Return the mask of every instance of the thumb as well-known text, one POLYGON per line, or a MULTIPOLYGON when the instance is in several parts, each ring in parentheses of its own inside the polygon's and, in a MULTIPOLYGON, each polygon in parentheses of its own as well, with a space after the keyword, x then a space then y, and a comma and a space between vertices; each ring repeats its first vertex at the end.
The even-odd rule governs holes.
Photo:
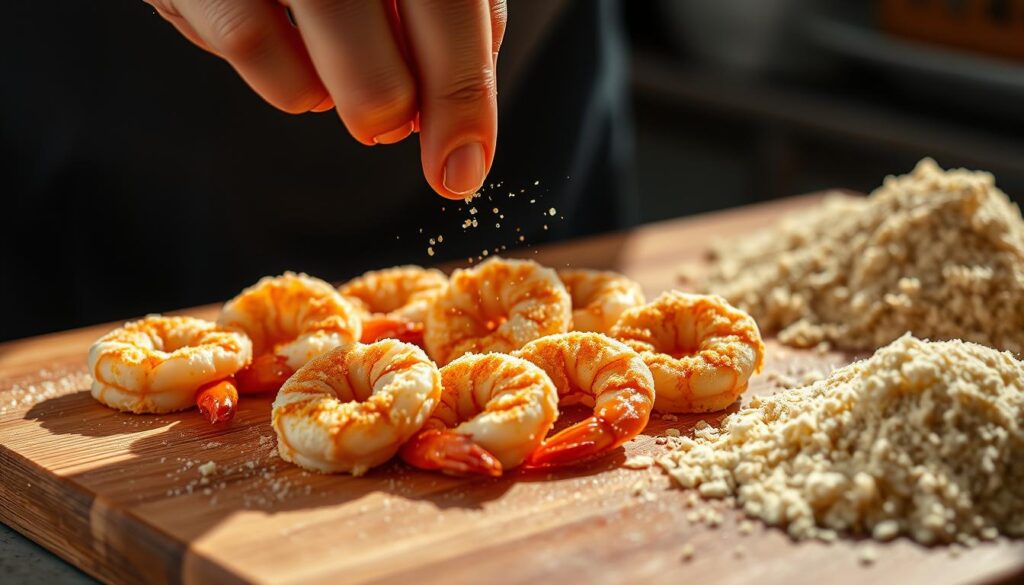
POLYGON ((419 78, 421 123, 421 158, 426 181, 442 196, 453 199, 464 198, 479 190, 492 164, 497 132, 497 108, 490 7, 487 0, 472 2, 445 0, 426 2, 419 0, 403 0, 400 5, 402 19, 419 78))

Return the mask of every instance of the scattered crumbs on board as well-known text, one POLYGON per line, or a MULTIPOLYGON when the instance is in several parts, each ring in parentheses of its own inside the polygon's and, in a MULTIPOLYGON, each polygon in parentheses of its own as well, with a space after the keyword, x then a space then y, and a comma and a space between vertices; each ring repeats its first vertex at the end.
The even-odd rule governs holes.
POLYGON ((92 377, 83 369, 53 371, 55 370, 41 369, 33 378, 42 380, 17 382, 0 392, 0 416, 16 409, 30 407, 50 399, 80 391, 89 390, 92 383, 92 377))
POLYGON ((646 469, 654 465, 654 461, 653 457, 645 455, 635 455, 626 459, 623 466, 629 469, 646 469))

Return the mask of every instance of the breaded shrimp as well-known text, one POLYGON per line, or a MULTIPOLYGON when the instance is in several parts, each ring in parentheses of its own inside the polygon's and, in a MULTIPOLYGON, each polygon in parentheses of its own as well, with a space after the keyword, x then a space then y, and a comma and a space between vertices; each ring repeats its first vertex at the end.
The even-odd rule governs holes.
POLYGON ((243 331, 252 339, 254 358, 253 365, 238 373, 239 390, 243 392, 274 391, 298 368, 314 357, 340 345, 359 340, 362 330, 358 310, 328 283, 306 275, 287 272, 279 277, 265 277, 226 303, 218 319, 218 324, 243 331))
POLYGON ((650 371, 638 354, 624 344, 599 333, 587 332, 573 332, 544 337, 529 343, 513 354, 539 365, 557 386, 560 406, 581 403, 594 409, 592 416, 561 431, 549 438, 529 457, 530 466, 553 466, 568 465, 599 456, 616 448, 637 435, 646 427, 655 398, 654 382, 650 371))
POLYGON ((624 310, 646 303, 642 289, 638 283, 616 272, 581 269, 558 271, 558 276, 569 291, 572 301, 572 331, 592 331, 607 333, 624 310))
POLYGON ((436 469, 454 475, 473 474, 497 476, 504 470, 516 467, 541 443, 557 417, 558 393, 545 372, 528 361, 504 354, 467 354, 441 368, 443 390, 440 403, 424 427, 402 448, 400 455, 408 464, 425 469, 436 469))
POLYGON ((751 375, 759 371, 763 364, 765 349, 756 323, 750 315, 728 304, 722 297, 668 291, 647 305, 626 311, 612 330, 612 335, 639 352, 653 373, 657 392, 656 411, 679 413, 702 413, 724 409, 733 403, 746 389, 751 375))
POLYGON ((103 336, 90 347, 87 364, 93 377, 92 396, 102 403, 116 409, 138 413, 163 413, 186 409, 196 404, 196 392, 209 385, 232 384, 231 377, 251 361, 252 347, 250 339, 242 332, 226 329, 211 322, 190 317, 168 317, 152 315, 141 320, 127 323, 103 336))
POLYGON ((507 260, 495 257, 471 269, 456 270, 428 313, 424 341, 429 354, 438 364, 443 365, 464 354, 494 351, 507 353, 538 337, 567 331, 571 324, 571 301, 568 293, 554 271, 529 260, 507 260))
POLYGON ((435 269, 426 269, 412 264, 367 272, 339 287, 339 292, 361 310, 363 331, 361 341, 368 343, 384 338, 393 338, 422 345, 423 329, 427 311, 440 291, 447 285, 448 279, 444 273, 435 269))
POLYGON ((305 468, 326 473, 345 472, 358 475, 389 460, 408 439, 421 428, 435 407, 441 395, 441 378, 438 369, 418 346, 390 339, 368 344, 355 343, 336 348, 313 359, 297 371, 282 387, 273 404, 272 425, 278 437, 279 454, 284 459, 305 468))

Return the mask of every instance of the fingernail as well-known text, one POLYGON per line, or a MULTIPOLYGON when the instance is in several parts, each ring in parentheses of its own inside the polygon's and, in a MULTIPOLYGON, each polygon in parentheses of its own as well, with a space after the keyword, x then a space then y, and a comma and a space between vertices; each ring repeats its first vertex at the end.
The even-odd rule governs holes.
POLYGON ((333 99, 328 95, 324 100, 317 105, 312 108, 310 111, 318 113, 326 111, 334 107, 333 99))
POLYGON ((393 130, 386 132, 374 137, 374 143, 381 144, 393 144, 401 141, 411 134, 413 130, 413 123, 411 121, 393 130))
POLYGON ((484 148, 481 143, 474 142, 462 145, 449 154, 444 169, 443 185, 448 190, 458 195, 464 195, 476 192, 483 185, 485 170, 484 148))

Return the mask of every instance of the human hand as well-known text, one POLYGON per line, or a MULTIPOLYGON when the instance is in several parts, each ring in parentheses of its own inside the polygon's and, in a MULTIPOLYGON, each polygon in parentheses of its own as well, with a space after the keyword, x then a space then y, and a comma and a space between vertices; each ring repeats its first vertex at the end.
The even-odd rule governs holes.
POLYGON ((176 0, 145 0, 194 44, 228 61, 252 89, 277 108, 289 113, 322 112, 334 107, 352 136, 365 145, 397 143, 416 131, 420 132, 421 160, 427 183, 444 198, 463 198, 479 189, 492 163, 497 131, 495 66, 506 23, 506 0, 176 0), (284 4, 289 5, 297 27, 290 24, 284 4))

